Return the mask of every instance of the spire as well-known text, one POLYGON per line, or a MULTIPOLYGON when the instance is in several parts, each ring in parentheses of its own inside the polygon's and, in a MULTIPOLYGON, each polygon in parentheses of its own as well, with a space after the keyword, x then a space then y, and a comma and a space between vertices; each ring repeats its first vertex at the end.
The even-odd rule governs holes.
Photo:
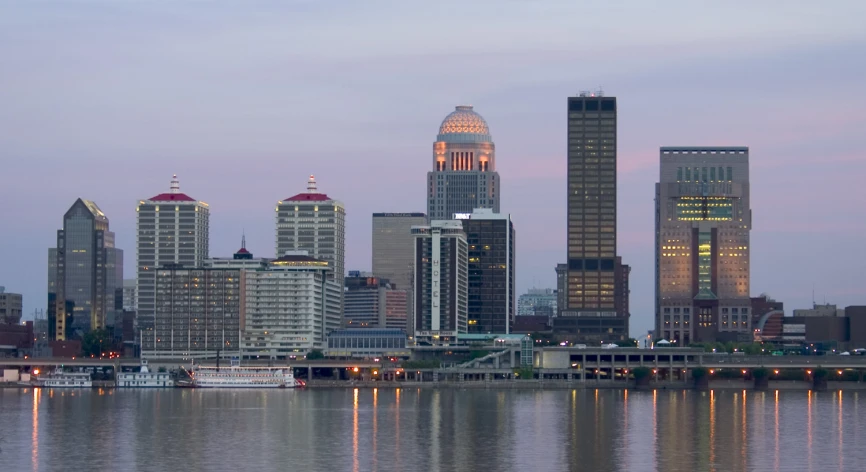
POLYGON ((170 188, 170 192, 171 194, 175 194, 180 193, 179 182, 176 174, 174 174, 171 181, 170 188))
POLYGON ((307 185, 307 192, 310 193, 318 193, 317 187, 314 175, 310 175, 307 185))
POLYGON ((241 247, 233 256, 233 260, 248 260, 253 258, 253 255, 246 249, 245 230, 242 234, 242 238, 241 247))

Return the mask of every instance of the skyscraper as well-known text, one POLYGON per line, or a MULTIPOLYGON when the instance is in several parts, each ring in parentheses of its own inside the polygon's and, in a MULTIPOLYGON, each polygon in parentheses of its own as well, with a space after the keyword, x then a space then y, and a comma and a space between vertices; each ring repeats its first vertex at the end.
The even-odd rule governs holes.
POLYGON ((466 237, 460 221, 449 220, 445 221, 432 221, 429 226, 417 226, 412 228, 412 232, 415 237, 415 271, 414 275, 415 331, 416 341, 422 343, 435 343, 453 341, 458 333, 467 333, 467 293, 468 287, 467 274, 468 250, 466 237))
POLYGON ((615 97, 605 97, 600 93, 582 93, 577 97, 569 97, 567 102, 568 124, 568 177, 567 282, 566 306, 560 308, 560 316, 553 321, 554 331, 572 333, 576 340, 588 342, 614 342, 627 338, 629 314, 617 311, 617 191, 617 103, 615 97))
POLYGON ((49 249, 48 299, 49 339, 62 340, 79 337, 92 330, 105 328, 108 322, 113 323, 117 312, 122 310, 123 252, 115 247, 114 233, 109 230, 109 220, 94 202, 78 198, 64 216, 63 229, 57 231, 57 247, 49 249))
POLYGON ((516 290, 515 283, 516 253, 515 230, 510 215, 494 213, 491 209, 477 209, 467 218, 461 220, 468 244, 467 301, 468 333, 481 333, 509 334, 516 310, 516 290))
POLYGON ((750 257, 750 236, 751 221, 748 147, 663 147, 660 151, 660 179, 656 187, 656 336, 683 344, 705 341, 751 340, 750 257))
POLYGON ((455 111, 448 115, 441 124, 437 140, 433 146, 433 170, 427 174, 427 200, 428 216, 430 220, 445 220, 453 218, 453 214, 469 214, 476 208, 489 208, 498 213, 500 206, 500 181, 495 165, 495 149, 486 121, 469 106, 457 106, 455 111))
POLYGON ((156 270, 166 265, 180 265, 186 268, 200 268, 209 254, 209 208, 207 204, 180 192, 179 182, 176 175, 173 175, 168 193, 162 193, 148 199, 139 201, 137 207, 137 317, 138 327, 141 332, 141 348, 143 355, 155 349, 154 324, 155 320, 156 270))
POLYGON ((414 330, 412 305, 412 290, 414 255, 414 237, 411 232, 412 226, 426 225, 426 214, 419 213, 374 213, 372 220, 372 271, 375 276, 389 280, 393 289, 406 291, 407 297, 406 329, 409 334, 414 330))
POLYGON ((279 259, 289 251, 306 251, 310 257, 328 262, 330 269, 327 275, 336 281, 341 294, 345 276, 345 222, 346 212, 343 203, 319 192, 314 176, 310 175, 307 185, 307 191, 277 202, 276 211, 276 255, 279 259))

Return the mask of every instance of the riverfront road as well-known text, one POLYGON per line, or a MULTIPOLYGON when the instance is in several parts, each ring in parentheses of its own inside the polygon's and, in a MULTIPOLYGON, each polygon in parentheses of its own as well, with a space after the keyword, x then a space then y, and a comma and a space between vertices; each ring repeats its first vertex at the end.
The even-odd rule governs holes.
MULTIPOLYGON (((547 369, 567 368, 575 360, 589 368, 599 365, 606 367, 631 368, 642 365, 650 367, 656 366, 723 368, 727 367, 748 368, 761 367, 787 369, 824 367, 842 369, 857 369, 866 368, 866 356, 742 356, 695 353, 685 356, 672 349, 640 350, 636 349, 610 350, 583 349, 573 351, 569 354, 580 354, 577 359, 565 357, 563 365, 535 365, 547 369)), ((135 358, 97 359, 91 358, 0 358, 0 369, 9 368, 46 367, 62 365, 66 367, 110 367, 133 368, 140 365, 140 360, 135 358)), ((254 366, 291 367, 297 369, 343 369, 347 368, 395 370, 399 368, 399 363, 324 359, 320 360, 269 361, 261 359, 241 361, 243 366, 254 366)), ((152 368, 165 367, 171 369, 191 366, 191 359, 152 359, 148 362, 152 368)), ((215 365, 215 361, 207 360, 203 365, 215 365)), ((472 371, 472 368, 466 368, 461 371, 472 371)), ((222 365, 228 365, 227 359, 222 365)), ((490 368, 481 366, 482 370, 490 368)))

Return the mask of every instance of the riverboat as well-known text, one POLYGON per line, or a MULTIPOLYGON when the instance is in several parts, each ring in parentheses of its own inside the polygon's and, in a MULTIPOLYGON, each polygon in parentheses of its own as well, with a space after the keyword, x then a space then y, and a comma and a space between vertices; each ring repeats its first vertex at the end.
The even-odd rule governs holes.
POLYGON ((294 388, 303 386, 302 382, 295 379, 291 367, 241 367, 237 359, 233 359, 230 367, 216 367, 196 365, 189 372, 190 380, 178 386, 188 386, 196 388, 294 388))
POLYGON ((142 359, 139 372, 134 372, 118 373, 116 377, 116 387, 142 388, 174 387, 175 383, 170 377, 169 372, 150 372, 147 359, 142 359))
POLYGON ((52 373, 34 376, 31 380, 33 387, 52 388, 92 388, 92 382, 90 373, 74 372, 64 372, 59 368, 52 373))

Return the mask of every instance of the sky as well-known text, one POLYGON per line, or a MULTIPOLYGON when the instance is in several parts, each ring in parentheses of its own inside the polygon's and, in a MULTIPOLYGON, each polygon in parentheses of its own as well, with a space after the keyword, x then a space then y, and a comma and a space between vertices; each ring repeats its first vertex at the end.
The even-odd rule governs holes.
POLYGON ((749 146, 753 211, 751 293, 769 293, 787 308, 809 308, 813 299, 841 305, 866 304, 866 131, 866 28, 866 2, 838 0, 829 8, 820 2, 684 1, 649 2, 492 0, 419 2, 377 1, 34 1, 0 0, 0 271, 0 286, 24 295, 25 317, 46 306, 47 256, 65 212, 78 197, 94 200, 106 214, 124 252, 126 277, 134 278, 136 201, 167 191, 172 174, 178 174, 182 191, 211 205, 211 256, 230 256, 246 232, 247 247, 258 256, 274 256, 274 202, 305 190, 307 176, 315 173, 319 189, 347 206, 347 269, 371 269, 371 213, 425 211, 425 182, 440 121, 458 105, 471 104, 489 122, 502 183, 501 212, 512 213, 517 233, 517 290, 555 286, 554 266, 566 256, 566 98, 596 88, 618 98, 618 252, 631 267, 631 332, 634 337, 651 328, 654 309, 654 192, 661 146, 749 146))

